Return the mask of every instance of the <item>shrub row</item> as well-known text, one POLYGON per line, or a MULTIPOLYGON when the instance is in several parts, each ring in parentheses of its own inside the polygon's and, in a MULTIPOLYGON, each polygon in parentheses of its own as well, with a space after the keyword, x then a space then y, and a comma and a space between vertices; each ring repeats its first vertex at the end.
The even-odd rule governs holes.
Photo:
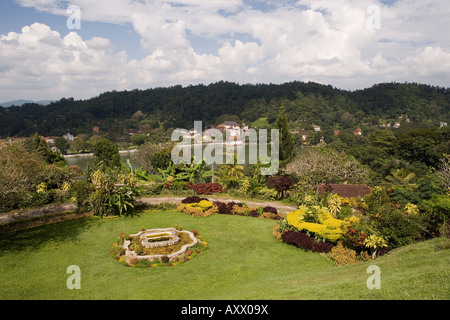
POLYGON ((280 220, 284 218, 280 215, 275 207, 268 206, 256 208, 248 207, 241 203, 232 201, 228 202, 217 201, 211 202, 206 198, 202 198, 198 196, 191 196, 183 199, 177 209, 179 211, 195 216, 208 216, 214 214, 219 214, 238 215, 254 217, 262 217, 268 219, 280 220), (206 207, 201 203, 207 204, 211 204, 206 207))
POLYGON ((190 184, 189 189, 193 189, 196 194, 203 194, 210 195, 214 193, 218 193, 222 192, 222 187, 220 184, 216 183, 197 183, 192 185, 191 186, 190 184))
POLYGON ((198 203, 203 200, 209 201, 208 200, 207 198, 202 198, 198 196, 191 196, 189 197, 184 198, 186 199, 181 200, 181 203, 184 204, 198 203))
POLYGON ((307 251, 311 250, 313 252, 322 252, 326 253, 330 252, 334 245, 328 242, 320 242, 310 237, 304 233, 300 232, 289 230, 283 232, 281 236, 281 240, 286 243, 296 246, 303 249, 303 250, 307 251))

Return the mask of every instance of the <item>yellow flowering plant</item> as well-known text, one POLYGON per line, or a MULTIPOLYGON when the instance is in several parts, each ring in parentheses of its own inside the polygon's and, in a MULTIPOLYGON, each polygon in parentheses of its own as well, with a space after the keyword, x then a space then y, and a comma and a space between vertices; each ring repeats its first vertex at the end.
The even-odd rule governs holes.
POLYGON ((385 247, 387 247, 386 241, 381 237, 374 234, 372 234, 365 239, 364 243, 366 247, 371 249, 372 251, 372 259, 375 259, 377 252, 378 249, 385 247))
POLYGON ((340 239, 343 233, 342 228, 341 228, 344 222, 345 221, 334 218, 324 207, 315 206, 319 208, 315 208, 318 212, 317 216, 318 218, 318 222, 312 222, 304 220, 305 216, 305 207, 300 208, 297 210, 287 214, 286 219, 287 223, 292 226, 296 228, 297 230, 309 233, 313 233, 315 236, 334 242, 340 239))
POLYGON ((42 182, 36 186, 36 192, 39 193, 45 193, 47 190, 47 184, 43 182, 42 182))

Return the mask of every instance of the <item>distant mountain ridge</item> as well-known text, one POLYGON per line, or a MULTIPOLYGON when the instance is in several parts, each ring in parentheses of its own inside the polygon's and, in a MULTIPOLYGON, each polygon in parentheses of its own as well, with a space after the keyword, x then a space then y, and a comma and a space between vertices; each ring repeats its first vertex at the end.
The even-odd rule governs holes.
POLYGON ((26 103, 33 103, 43 105, 45 106, 54 101, 52 100, 44 100, 36 101, 30 100, 21 99, 17 100, 9 101, 1 103, 0 102, 0 106, 4 107, 5 108, 13 106, 21 106, 26 103))
POLYGON ((216 125, 225 121, 235 121, 249 124, 262 118, 270 124, 276 120, 280 105, 285 106, 287 115, 293 129, 300 131, 320 127, 322 132, 348 129, 353 130, 359 128, 366 131, 373 127, 397 125, 397 121, 402 126, 438 126, 442 123, 450 123, 450 88, 446 88, 414 83, 381 83, 365 89, 353 91, 347 91, 316 83, 295 81, 281 84, 242 84, 220 81, 207 85, 175 86, 141 90, 105 92, 95 97, 84 100, 75 100, 71 98, 63 98, 44 106, 34 103, 27 103, 6 108, 0 106, 0 138, 17 136, 24 137, 31 136, 36 132, 45 136, 61 136, 68 132, 76 136, 83 133, 90 135, 96 132, 107 134, 114 140, 118 141, 131 129, 136 129, 144 133, 157 132, 167 134, 171 128, 192 128, 194 121, 202 121, 204 126, 216 125))

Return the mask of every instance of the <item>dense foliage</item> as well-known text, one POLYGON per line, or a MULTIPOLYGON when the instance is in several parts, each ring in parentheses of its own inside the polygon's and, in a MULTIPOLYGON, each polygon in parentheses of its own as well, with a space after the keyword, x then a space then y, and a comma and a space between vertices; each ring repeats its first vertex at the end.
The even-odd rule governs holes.
POLYGON ((261 118, 267 118, 271 124, 276 120, 280 104, 284 105, 288 119, 293 122, 300 121, 303 127, 320 126, 327 132, 326 138, 333 136, 332 130, 338 126, 340 130, 350 129, 354 131, 356 125, 378 125, 381 118, 383 122, 397 121, 399 116, 408 117, 413 124, 438 124, 449 119, 450 101, 449 89, 419 84, 382 83, 363 90, 350 92, 315 83, 291 82, 278 85, 273 84, 243 85, 225 82, 218 82, 213 84, 183 87, 179 86, 141 90, 106 92, 88 100, 75 100, 71 98, 63 98, 46 106, 31 103, 7 108, 0 107, 0 137, 21 135, 30 136, 36 131, 44 135, 62 136, 69 130, 73 135, 92 134, 92 128, 97 125, 100 133, 108 133, 113 140, 122 138, 129 128, 139 129, 144 134, 150 133, 153 140, 160 138, 168 128, 191 128, 194 121, 201 120, 206 125, 219 123, 225 120, 238 120, 248 124, 261 118))
POLYGON ((374 258, 396 248, 436 236, 449 234, 450 214, 449 177, 450 130, 445 123, 449 118, 450 102, 448 89, 412 84, 384 84, 351 93, 311 83, 306 84, 297 82, 280 85, 239 85, 221 82, 208 86, 177 87, 139 91, 106 93, 86 101, 62 99, 45 107, 28 104, 21 107, 0 108, 0 135, 7 136, 13 134, 33 136, 24 143, 5 143, 0 146, 0 212, 70 200, 76 203, 78 212, 90 212, 99 216, 131 214, 138 200, 145 195, 180 195, 187 196, 176 209, 192 216, 205 216, 224 214, 279 220, 273 234, 282 241, 313 252, 329 253, 338 265, 374 258), (263 164, 243 165, 236 161, 210 168, 204 160, 176 164, 170 159, 173 145, 167 140, 175 127, 191 128, 194 120, 203 120, 205 125, 230 120, 259 127, 280 129, 280 172, 272 176, 261 175, 263 164), (77 167, 68 168, 60 153, 50 149, 40 134, 62 135, 68 128, 78 137, 69 142, 59 137, 54 142, 62 152, 92 150, 95 157, 95 167, 83 172, 77 167), (249 207, 243 202, 210 201, 197 195, 211 195, 219 192, 234 197, 284 201, 298 206, 296 210, 284 216, 271 206, 249 207), (370 194, 359 198, 345 198, 331 191, 330 184, 367 184, 370 194), (139 146, 134 160, 138 168, 120 162, 119 147, 128 143, 139 146), (314 126, 314 130, 297 131, 314 126), (324 192, 318 192, 320 186, 324 186, 324 192))

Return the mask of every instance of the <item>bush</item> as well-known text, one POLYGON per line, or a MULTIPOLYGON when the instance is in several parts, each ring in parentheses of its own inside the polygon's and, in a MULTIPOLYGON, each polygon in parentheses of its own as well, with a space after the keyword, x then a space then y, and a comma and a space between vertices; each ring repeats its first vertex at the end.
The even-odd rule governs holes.
POLYGON ((142 189, 142 194, 145 195, 151 196, 152 195, 159 195, 163 189, 164 188, 164 184, 160 182, 152 181, 148 181, 150 182, 140 183, 139 185, 142 189))
POLYGON ((278 214, 278 212, 276 208, 271 206, 267 206, 263 208, 263 212, 270 212, 276 214, 278 214))
POLYGON ((411 216, 405 215, 402 211, 390 206, 383 206, 375 217, 372 222, 375 227, 379 232, 381 236, 385 239, 390 247, 395 248, 413 243, 421 237, 421 234, 424 230, 420 216, 411 216))
POLYGON ((322 252, 326 253, 331 251, 333 247, 333 244, 325 242, 319 242, 305 234, 297 231, 288 230, 281 233, 281 240, 286 243, 293 245, 307 251, 311 250, 313 252, 322 252))
POLYGON ((331 251, 334 246, 332 243, 328 242, 323 242, 315 241, 313 244, 313 252, 327 253, 331 251))
POLYGON ((290 177, 286 176, 273 176, 275 177, 270 177, 267 182, 267 186, 276 190, 279 194, 279 198, 284 198, 285 196, 285 192, 289 190, 294 184, 293 180, 290 177))
POLYGON ((259 217, 259 214, 257 210, 255 209, 251 210, 250 209, 249 216, 252 217, 259 217))
POLYGON ((190 188, 188 189, 192 189, 194 190, 196 194, 205 194, 210 195, 214 193, 218 193, 222 192, 222 187, 220 184, 216 183, 197 183, 188 187, 190 188))
POLYGON ((237 214, 242 215, 244 211, 244 209, 240 209, 243 207, 243 204, 232 201, 226 203, 219 201, 214 201, 214 204, 217 208, 219 214, 231 214, 229 215, 237 214))
POLYGON ((284 218, 279 215, 272 212, 264 212, 262 215, 263 218, 267 219, 280 220, 284 218))
POLYGON ((434 195, 431 200, 425 200, 422 205, 424 213, 424 223, 429 233, 434 236, 438 236, 440 232, 439 231, 443 224, 450 219, 450 197, 443 195, 434 195))
POLYGON ((303 233, 288 230, 284 232, 281 236, 282 241, 288 244, 290 244, 296 246, 305 250, 306 251, 312 250, 312 245, 313 239, 303 233))
POLYGON ((216 206, 219 214, 227 214, 227 205, 225 203, 218 201, 214 201, 214 206, 216 206))
POLYGON ((341 238, 343 232, 341 228, 344 222, 343 220, 336 219, 332 217, 330 213, 325 210, 318 208, 316 213, 313 214, 314 218, 313 220, 318 222, 308 222, 306 218, 309 216, 308 213, 310 210, 305 211, 304 208, 301 208, 288 214, 286 217, 287 222, 293 227, 299 231, 303 231, 309 233, 313 233, 316 237, 320 237, 328 241, 335 242, 341 238))
POLYGON ((158 169, 166 169, 172 161, 171 156, 171 148, 172 147, 168 146, 161 150, 160 150, 152 155, 150 161, 152 167, 158 169))
POLYGON ((89 204, 95 215, 101 216, 108 215, 118 215, 132 213, 132 209, 134 209, 134 205, 141 196, 140 194, 141 190, 136 183, 133 174, 117 174, 113 172, 106 174, 98 169, 92 174, 91 178, 95 191, 90 195, 89 204))
POLYGON ((50 173, 49 167, 41 156, 37 152, 29 153, 20 143, 13 143, 0 148, 0 211, 4 212, 24 207, 33 206, 33 202, 31 201, 32 193, 36 191, 36 186, 42 182, 48 182, 50 173))
POLYGON ((76 207, 76 211, 81 213, 84 212, 88 211, 89 207, 88 201, 90 193, 94 190, 94 186, 90 183, 85 180, 77 180, 72 186, 71 191, 72 199, 75 203, 77 208, 76 207))
POLYGON ((334 265, 337 266, 352 264, 356 263, 357 262, 357 258, 356 251, 352 250, 353 249, 345 248, 340 242, 338 245, 331 249, 331 252, 330 256, 334 261, 334 265))
POLYGON ((177 208, 178 211, 194 216, 209 216, 218 213, 217 208, 212 202, 205 200, 201 200, 200 202, 196 203, 186 203, 188 204, 180 203, 180 204, 177 208))
POLYGON ((203 211, 201 208, 192 206, 189 204, 180 204, 177 208, 178 211, 194 216, 201 216, 203 215, 203 211))
POLYGON ((203 200, 208 201, 208 199, 207 198, 203 198, 196 196, 189 196, 191 197, 187 197, 181 201, 181 203, 186 204, 194 203, 198 203, 203 200))

